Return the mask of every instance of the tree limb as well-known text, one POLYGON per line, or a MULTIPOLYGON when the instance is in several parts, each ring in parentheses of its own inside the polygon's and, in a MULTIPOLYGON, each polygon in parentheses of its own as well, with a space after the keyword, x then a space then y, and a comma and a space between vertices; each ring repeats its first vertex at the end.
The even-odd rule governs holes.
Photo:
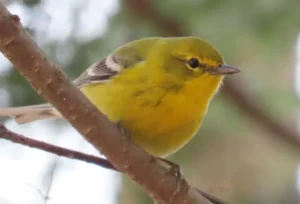
POLYGON ((50 102, 64 117, 68 121, 100 152, 104 154, 106 157, 116 168, 125 173, 138 184, 158 203, 187 204, 207 204, 211 203, 208 199, 204 198, 197 190, 191 186, 182 178, 182 179, 169 173, 169 169, 162 165, 158 160, 147 153, 141 148, 136 145, 127 137, 121 134, 121 131, 104 116, 70 81, 56 66, 56 65, 47 59, 45 54, 37 45, 32 38, 22 26, 19 17, 8 12, 1 2, 0 5, 0 50, 14 65, 17 70, 30 82, 37 92, 50 102))
MULTIPOLYGON (((300 136, 295 130, 291 130, 291 128, 283 125, 279 122, 271 118, 258 103, 253 100, 253 97, 248 96, 247 93, 250 92, 244 89, 236 83, 231 80, 226 81, 221 93, 223 93, 237 105, 245 113, 250 117, 259 125, 265 129, 270 133, 278 138, 282 139, 294 147, 299 150, 300 148, 300 136)), ((159 13, 153 6, 153 2, 149 0, 127 0, 123 2, 127 5, 125 7, 129 9, 133 16, 139 16, 142 18, 152 21, 159 29, 163 33, 168 36, 186 36, 187 34, 182 28, 180 24, 173 19, 159 13)))

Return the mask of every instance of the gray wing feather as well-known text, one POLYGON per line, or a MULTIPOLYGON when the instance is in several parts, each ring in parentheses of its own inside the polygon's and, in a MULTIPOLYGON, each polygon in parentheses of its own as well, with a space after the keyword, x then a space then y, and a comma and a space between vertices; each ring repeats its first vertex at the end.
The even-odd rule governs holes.
POLYGON ((94 64, 90 67, 81 75, 78 78, 73 81, 76 86, 81 87, 89 84, 96 83, 104 83, 108 81, 114 76, 119 73, 119 71, 115 71, 108 67, 106 62, 107 60, 107 58, 104 59, 99 61, 94 64))
POLYGON ((104 83, 108 82, 111 78, 118 74, 124 69, 134 66, 136 64, 144 61, 137 50, 133 48, 126 48, 126 56, 123 52, 123 55, 112 54, 108 56, 108 57, 97 62, 90 67, 81 75, 76 79, 73 82, 76 86, 81 87, 91 84, 98 83, 104 83))

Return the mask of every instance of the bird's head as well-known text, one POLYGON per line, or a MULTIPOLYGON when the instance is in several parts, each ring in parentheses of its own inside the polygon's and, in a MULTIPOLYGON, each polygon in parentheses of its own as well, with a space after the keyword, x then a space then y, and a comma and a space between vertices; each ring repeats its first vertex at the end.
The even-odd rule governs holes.
POLYGON ((226 64, 225 63, 223 58, 216 48, 209 43, 199 38, 195 37, 181 37, 177 38, 167 38, 162 43, 164 49, 159 50, 164 50, 163 53, 157 53, 158 57, 162 58, 163 67, 170 73, 178 76, 185 79, 204 77, 207 78, 221 78, 226 75, 237 73, 240 71, 239 69, 226 64))

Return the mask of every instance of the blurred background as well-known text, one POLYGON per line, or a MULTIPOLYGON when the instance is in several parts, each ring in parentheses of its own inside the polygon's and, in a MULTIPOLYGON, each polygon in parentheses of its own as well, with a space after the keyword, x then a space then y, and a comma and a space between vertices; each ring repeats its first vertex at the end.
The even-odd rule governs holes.
MULTIPOLYGON (((254 0, 250 1, 230 0, 167 0, 163 1, 137 0, 2 0, 11 12, 20 16, 22 24, 27 28, 39 45, 71 78, 75 78, 90 65, 126 42, 149 36, 199 36, 209 41, 219 49, 228 63, 241 68, 241 73, 227 78, 221 91, 212 102, 202 127, 195 138, 181 150, 169 158, 179 164, 185 177, 192 185, 233 203, 247 204, 258 203, 280 204, 285 203, 300 203, 300 140, 298 132, 300 128, 299 103, 300 91, 300 0, 254 0)), ((6 141, 0 139, 0 204, 63 203, 148 204, 153 202, 139 187, 125 176, 91 164, 63 158, 6 141)), ((9 129, 33 138, 95 155, 99 155, 67 122, 47 120, 19 126, 11 119, 1 120, 9 129)), ((43 102, 27 82, 0 53, 0 107, 27 105, 43 102)))

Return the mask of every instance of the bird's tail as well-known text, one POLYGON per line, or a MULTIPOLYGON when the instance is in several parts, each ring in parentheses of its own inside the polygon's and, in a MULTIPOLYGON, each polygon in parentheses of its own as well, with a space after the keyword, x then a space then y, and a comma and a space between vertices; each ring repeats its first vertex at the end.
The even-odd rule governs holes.
POLYGON ((50 104, 42 104, 40 105, 26 106, 20 107, 4 108, 0 108, 0 117, 3 116, 7 116, 14 117, 17 123, 22 124, 38 120, 50 118, 59 118, 63 117, 59 114, 59 112, 54 109, 50 104))

